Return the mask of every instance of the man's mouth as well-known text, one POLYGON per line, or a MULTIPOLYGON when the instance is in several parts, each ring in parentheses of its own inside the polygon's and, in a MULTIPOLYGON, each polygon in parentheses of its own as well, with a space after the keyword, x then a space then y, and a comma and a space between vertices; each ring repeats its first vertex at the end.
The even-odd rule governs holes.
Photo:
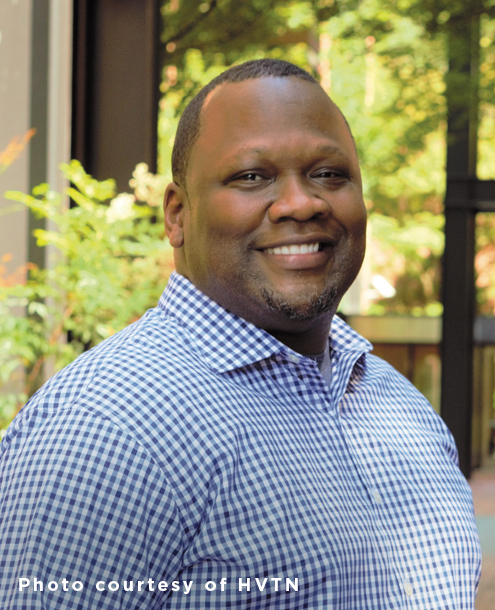
POLYGON ((267 248, 264 250, 267 254, 276 255, 290 255, 309 254, 318 252, 323 250, 324 243, 319 242, 308 244, 290 245, 286 245, 273 248, 267 248))

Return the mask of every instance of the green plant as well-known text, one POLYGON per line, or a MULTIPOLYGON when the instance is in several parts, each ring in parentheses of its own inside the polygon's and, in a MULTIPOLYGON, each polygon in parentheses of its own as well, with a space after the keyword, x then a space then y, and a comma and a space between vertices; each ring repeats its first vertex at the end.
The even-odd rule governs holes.
POLYGON ((50 260, 46 270, 32 265, 7 278, 0 269, 0 383, 4 386, 0 398, 0 429, 5 427, 18 409, 39 387, 43 366, 57 371, 69 363, 86 348, 95 345, 137 319, 149 308, 155 305, 173 268, 172 248, 165 239, 160 205, 164 187, 163 179, 148 172, 145 164, 138 165, 130 183, 135 193, 116 194, 113 180, 99 182, 90 177, 76 160, 61 168, 72 185, 65 193, 78 205, 68 208, 61 194, 53 193, 45 183, 36 187, 31 195, 15 192, 5 193, 7 197, 28 207, 36 216, 46 218, 52 230, 34 231, 39 247, 49 247, 50 260), (67 341, 68 332, 72 340, 67 341))

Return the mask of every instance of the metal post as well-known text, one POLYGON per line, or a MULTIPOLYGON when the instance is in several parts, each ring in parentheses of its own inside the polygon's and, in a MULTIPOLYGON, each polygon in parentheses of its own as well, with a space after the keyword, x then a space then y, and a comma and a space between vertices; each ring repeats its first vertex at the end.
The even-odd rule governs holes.
POLYGON ((443 301, 444 305, 442 349, 442 382, 441 415, 455 438, 459 455, 460 467, 465 476, 469 477, 471 470, 471 452, 473 361, 473 331, 475 310, 474 277, 475 209, 472 186, 476 178, 477 105, 477 82, 479 35, 479 18, 462 23, 449 34, 449 71, 447 78, 448 134, 447 147, 447 191, 445 203, 445 250, 443 260, 443 301))

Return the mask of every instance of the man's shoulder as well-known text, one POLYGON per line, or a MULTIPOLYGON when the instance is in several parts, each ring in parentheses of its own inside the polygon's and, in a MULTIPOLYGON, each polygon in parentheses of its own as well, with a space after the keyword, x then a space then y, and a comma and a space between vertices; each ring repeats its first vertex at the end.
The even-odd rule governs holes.
POLYGON ((116 383, 114 393, 118 394, 119 383, 127 379, 138 379, 142 374, 146 374, 149 383, 162 381, 167 370, 172 369, 180 362, 194 359, 194 346, 175 320, 168 319, 158 307, 150 310, 140 319, 81 355, 50 379, 37 394, 38 401, 49 394, 59 394, 65 390, 68 394, 67 398, 77 397, 97 386, 116 383))
POLYGON ((181 454, 190 453, 190 463, 199 467, 206 458, 203 449, 194 448, 199 429, 211 454, 222 455, 230 444, 232 422, 222 411, 221 406, 223 386, 203 362, 195 347, 194 340, 177 321, 169 319, 157 308, 150 311, 140 320, 81 356, 51 379, 24 407, 9 428, 0 446, 2 450, 42 442, 56 445, 67 443, 64 439, 99 434, 101 429, 107 430, 105 439, 126 437, 132 445, 141 448, 158 468, 172 476, 173 467, 181 454))
POLYGON ((406 396, 426 405, 430 405, 422 393, 418 390, 410 380, 396 369, 392 364, 380 357, 372 353, 366 355, 366 366, 367 374, 365 378, 366 383, 377 387, 381 387, 390 395, 406 396))
POLYGON ((42 411, 51 417, 62 411, 67 418, 69 411, 87 410, 99 416, 119 422, 131 419, 138 423, 147 419, 154 410, 161 409, 166 412, 172 403, 181 402, 180 395, 184 397, 194 381, 201 377, 203 383, 208 375, 195 346, 194 340, 177 321, 167 317, 159 307, 149 311, 138 321, 83 354, 49 380, 31 399, 21 411, 16 419, 28 419, 33 413, 42 411))

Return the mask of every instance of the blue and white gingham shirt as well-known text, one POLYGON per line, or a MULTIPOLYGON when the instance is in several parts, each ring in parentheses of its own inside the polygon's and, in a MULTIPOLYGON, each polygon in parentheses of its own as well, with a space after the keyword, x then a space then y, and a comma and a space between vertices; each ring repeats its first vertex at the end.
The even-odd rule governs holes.
POLYGON ((367 353, 372 346, 336 317, 331 330, 332 383, 329 389, 313 360, 296 353, 262 330, 222 309, 179 274, 173 274, 159 304, 139 321, 83 355, 49 381, 17 416, 0 445, 0 609, 204 609, 208 608, 291 609, 338 608, 342 610, 392 609, 472 609, 480 571, 480 551, 469 487, 457 467, 456 449, 450 433, 422 395, 387 363, 367 353))

